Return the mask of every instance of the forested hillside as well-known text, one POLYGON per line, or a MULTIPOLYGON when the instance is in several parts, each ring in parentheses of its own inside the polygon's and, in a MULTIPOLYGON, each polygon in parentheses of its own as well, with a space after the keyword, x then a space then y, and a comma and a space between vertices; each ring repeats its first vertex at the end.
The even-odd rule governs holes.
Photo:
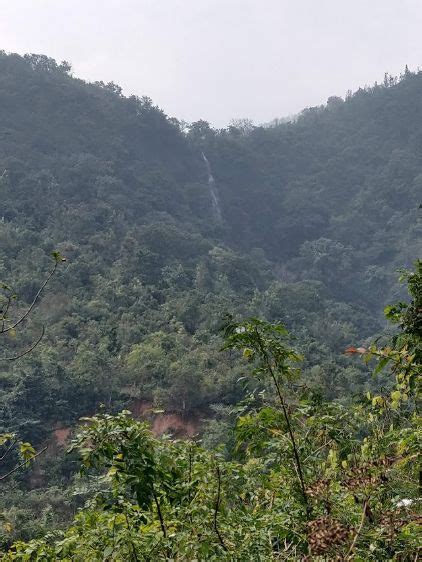
MULTIPOLYGON (((202 121, 187 125, 167 116, 147 98, 124 97, 116 84, 89 84, 72 77, 70 66, 39 55, 18 56, 0 53, 0 278, 18 297, 11 310, 17 313, 30 303, 51 268, 51 251, 66 256, 27 323, 0 342, 3 359, 29 348, 45 325, 46 333, 39 345, 16 363, 0 359, 0 431, 13 431, 36 445, 50 439, 52 429, 73 426, 81 416, 94 414, 102 403, 108 412, 144 404, 200 420, 229 415, 226 408, 242 399, 248 389, 241 364, 219 353, 222 343, 219 330, 226 314, 252 316, 287 325, 303 358, 303 383, 323 397, 349 404, 358 393, 388 385, 383 375, 371 379, 369 368, 344 355, 346 346, 366 343, 387 329, 381 313, 384 305, 400 296, 396 268, 409 266, 420 252, 421 228, 417 215, 422 187, 422 73, 405 72, 403 76, 341 98, 330 98, 325 106, 304 110, 294 121, 270 127, 253 126, 245 120, 218 131, 202 121)), ((73 464, 49 460, 37 482, 66 485, 74 470, 73 464)), ((15 498, 27 487, 37 487, 26 474, 16 480, 15 498)), ((208 439, 224 429, 224 421, 209 423, 208 439)), ((4 288, 3 307, 9 290, 4 288)))

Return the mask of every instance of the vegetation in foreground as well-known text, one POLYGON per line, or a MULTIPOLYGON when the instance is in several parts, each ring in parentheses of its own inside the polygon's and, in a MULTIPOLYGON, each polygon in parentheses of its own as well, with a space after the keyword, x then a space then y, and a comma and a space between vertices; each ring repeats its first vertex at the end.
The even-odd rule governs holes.
POLYGON ((387 307, 386 314, 400 329, 388 346, 348 349, 349 353, 362 355, 366 362, 376 361, 375 374, 384 369, 389 369, 391 385, 390 391, 373 396, 369 394, 357 405, 346 407, 334 402, 323 402, 302 383, 297 365, 302 358, 287 345, 288 334, 283 326, 270 324, 254 318, 239 323, 228 317, 225 327, 225 349, 239 351, 249 364, 246 376, 257 379, 259 388, 238 406, 232 446, 229 454, 204 449, 199 442, 153 438, 147 424, 134 420, 126 410, 117 415, 101 414, 85 419, 71 446, 81 457, 81 473, 88 482, 93 495, 66 531, 53 531, 41 539, 13 544, 3 560, 239 560, 417 560, 420 541, 420 426, 416 407, 421 364, 422 261, 418 261, 415 271, 404 273, 412 301, 387 307))

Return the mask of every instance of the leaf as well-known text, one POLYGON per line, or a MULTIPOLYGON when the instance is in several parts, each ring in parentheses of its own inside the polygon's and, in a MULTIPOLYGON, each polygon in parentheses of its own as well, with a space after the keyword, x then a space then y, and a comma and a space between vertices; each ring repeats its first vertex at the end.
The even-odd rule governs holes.
POLYGON ((54 251, 50 253, 56 262, 62 261, 62 257, 59 251, 54 251))
POLYGON ((36 452, 32 445, 30 443, 26 442, 22 442, 19 446, 20 452, 22 456, 25 460, 29 460, 36 452))
POLYGON ((243 357, 249 359, 253 357, 254 351, 250 348, 245 348, 243 351, 243 357))
POLYGON ((397 390, 391 393, 391 397, 394 402, 399 402, 402 396, 401 392, 397 390))
POLYGON ((112 555, 114 550, 114 548, 111 544, 110 546, 106 547, 103 553, 103 558, 105 559, 112 555))
POLYGON ((384 357, 380 359, 374 371, 374 375, 378 374, 385 366, 389 363, 390 359, 389 357, 384 357))
POLYGON ((10 433, 4 433, 0 434, 0 446, 5 444, 6 443, 14 437, 14 434, 10 433))
POLYGON ((376 405, 382 406, 384 402, 384 401, 383 397, 378 395, 379 396, 374 396, 372 399, 372 405, 374 406, 378 406, 376 405))
POLYGON ((116 466, 112 466, 108 471, 108 473, 107 473, 109 477, 114 476, 117 472, 118 470, 116 466))

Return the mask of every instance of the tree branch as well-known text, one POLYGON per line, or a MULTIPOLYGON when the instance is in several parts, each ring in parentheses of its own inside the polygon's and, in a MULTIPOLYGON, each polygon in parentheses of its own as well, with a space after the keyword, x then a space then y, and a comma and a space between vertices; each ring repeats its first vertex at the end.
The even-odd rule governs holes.
POLYGON ((43 338, 45 334, 45 326, 43 326, 41 335, 39 337, 32 346, 19 354, 14 356, 2 358, 1 360, 6 361, 14 361, 28 354, 34 350, 41 341, 43 338))
POLYGON ((216 470, 218 486, 217 489, 217 494, 214 511, 214 522, 213 526, 219 540, 220 544, 225 551, 228 551, 221 534, 218 528, 218 513, 221 501, 221 474, 220 469, 217 463, 216 470))
POLYGON ((30 458, 26 460, 22 463, 4 475, 0 477, 0 481, 4 480, 5 479, 27 464, 43 453, 47 450, 48 446, 45 446, 42 450, 37 453, 30 458))
POLYGON ((368 506, 368 499, 366 499, 363 506, 362 514, 360 523, 358 528, 354 536, 354 538, 347 555, 346 560, 352 560, 353 552, 355 548, 358 538, 361 532, 366 519, 368 506))
POLYGON ((296 468, 303 498, 308 516, 309 517, 311 513, 311 509, 306 491, 301 462, 296 442, 291 424, 290 419, 281 389, 279 383, 272 367, 267 353, 262 343, 260 334, 255 327, 255 332, 260 350, 274 383, 286 423, 290 439, 295 460, 296 468))
POLYGON ((17 441, 16 439, 12 439, 12 441, 8 448, 6 450, 4 454, 0 457, 0 461, 2 461, 9 453, 14 447, 16 445, 17 441))
POLYGON ((163 516, 161 510, 158 498, 155 492, 156 491, 153 491, 153 495, 156 506, 161 528, 163 535, 166 539, 167 536, 166 529, 164 522, 163 516))
POLYGON ((21 324, 26 317, 30 314, 38 300, 43 291, 53 276, 60 262, 56 260, 53 268, 39 289, 34 298, 32 302, 24 314, 10 326, 6 328, 2 327, 1 333, 5 333, 16 328, 20 324, 21 324))
POLYGON ((2 314, 2 327, 0 333, 4 331, 4 328, 7 315, 11 304, 12 298, 13 297, 9 296, 8 297, 7 303, 5 309, 2 314))

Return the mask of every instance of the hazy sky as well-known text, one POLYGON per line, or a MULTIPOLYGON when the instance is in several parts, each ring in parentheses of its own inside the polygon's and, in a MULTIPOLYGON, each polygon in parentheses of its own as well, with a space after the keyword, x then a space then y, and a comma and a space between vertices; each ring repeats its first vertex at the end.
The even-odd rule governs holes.
POLYGON ((384 72, 399 73, 407 63, 411 69, 422 65, 422 0, 0 0, 0 49, 21 54, 28 52, 41 53, 72 63, 74 74, 88 80, 114 81, 123 87, 126 94, 148 95, 169 114, 188 121, 203 119, 222 127, 233 118, 248 117, 259 123, 296 112, 304 107, 325 102, 329 95, 344 95, 347 90, 382 80, 384 72))

